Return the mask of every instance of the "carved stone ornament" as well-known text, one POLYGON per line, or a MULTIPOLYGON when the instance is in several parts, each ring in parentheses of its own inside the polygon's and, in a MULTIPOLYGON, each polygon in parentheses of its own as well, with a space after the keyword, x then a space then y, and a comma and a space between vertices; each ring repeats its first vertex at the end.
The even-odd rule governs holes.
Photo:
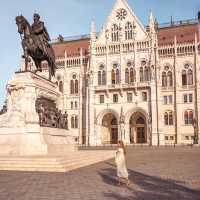
POLYGON ((127 15, 127 11, 124 9, 122 8, 118 10, 116 15, 117 19, 122 21, 123 20, 125 19, 127 15))

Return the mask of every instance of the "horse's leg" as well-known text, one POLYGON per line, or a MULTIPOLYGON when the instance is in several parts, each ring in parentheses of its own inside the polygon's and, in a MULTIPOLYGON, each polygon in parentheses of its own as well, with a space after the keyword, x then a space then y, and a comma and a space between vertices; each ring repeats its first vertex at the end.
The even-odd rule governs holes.
POLYGON ((25 40, 22 40, 22 45, 24 53, 25 54, 21 57, 24 57, 25 61, 25 71, 27 71, 28 67, 28 62, 29 62, 27 49, 25 40))

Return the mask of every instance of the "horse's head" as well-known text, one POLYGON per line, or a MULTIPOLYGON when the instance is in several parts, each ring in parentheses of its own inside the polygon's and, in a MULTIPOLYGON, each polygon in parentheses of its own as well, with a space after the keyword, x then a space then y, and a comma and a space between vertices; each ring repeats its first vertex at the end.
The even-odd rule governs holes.
POLYGON ((16 19, 16 23, 18 27, 18 32, 21 34, 25 33, 26 28, 29 27, 30 29, 30 26, 28 22, 25 18, 25 16, 24 18, 21 14, 20 16, 17 16, 16 19))

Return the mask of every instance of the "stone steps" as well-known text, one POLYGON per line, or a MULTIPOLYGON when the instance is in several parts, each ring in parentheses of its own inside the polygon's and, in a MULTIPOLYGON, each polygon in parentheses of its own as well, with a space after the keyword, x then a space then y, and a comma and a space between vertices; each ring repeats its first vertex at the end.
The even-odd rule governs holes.
POLYGON ((113 158, 114 154, 114 152, 109 151, 89 151, 91 152, 83 151, 79 151, 77 152, 71 153, 67 156, 61 157, 38 157, 34 156, 30 157, 0 157, 0 170, 22 171, 31 171, 50 172, 65 172, 90 165, 93 164, 109 159, 113 158))

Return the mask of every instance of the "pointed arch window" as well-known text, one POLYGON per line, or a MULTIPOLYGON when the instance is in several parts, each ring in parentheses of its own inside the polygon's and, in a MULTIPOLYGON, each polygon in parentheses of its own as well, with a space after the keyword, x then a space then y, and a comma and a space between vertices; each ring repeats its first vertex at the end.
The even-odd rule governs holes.
POLYGON ((173 75, 170 67, 168 65, 164 67, 164 71, 162 73, 162 87, 172 87, 173 85, 173 75))
POLYGON ((141 63, 142 66, 140 68, 140 82, 149 81, 151 80, 151 71, 150 67, 147 66, 147 64, 146 60, 143 60, 141 63))
POLYGON ((140 82, 143 82, 144 80, 143 67, 140 67, 140 82))
POLYGON ((71 81, 70 82, 70 93, 73 94, 77 94, 80 92, 78 91, 79 85, 78 80, 76 75, 74 74, 72 77, 71 81))
POLYGON ((106 85, 106 75, 105 66, 104 65, 100 65, 98 73, 98 85, 106 85))
POLYGON ((73 115, 71 118, 71 128, 74 129, 78 128, 78 116, 77 115, 73 115))
POLYGON ((119 29, 118 25, 114 24, 113 23, 111 30, 111 36, 112 42, 118 42, 119 40, 119 29))
POLYGON ((173 112, 171 111, 166 111, 164 114, 164 125, 173 125, 173 112))
POLYGON ((172 87, 173 85, 172 72, 170 71, 168 71, 167 76, 167 82, 168 86, 172 87))
POLYGON ((129 81, 129 70, 130 69, 126 68, 125 73, 125 83, 127 83, 128 85, 129 81))
POLYGON ((125 40, 129 40, 134 39, 134 29, 135 27, 133 23, 129 22, 127 22, 125 26, 125 40))
POLYGON ((192 125, 193 123, 193 111, 191 110, 186 110, 184 113, 184 119, 185 125, 192 125))
POLYGON ((167 79, 166 72, 163 72, 162 75, 162 87, 167 87, 167 79))
POLYGON ((112 84, 119 84, 120 82, 120 73, 118 64, 114 64, 113 67, 112 71, 111 72, 111 76, 112 84))
POLYGON ((134 68, 131 62, 128 62, 127 65, 127 67, 125 71, 125 83, 129 84, 130 83, 134 83, 136 78, 135 75, 136 77, 136 73, 134 68))
POLYGON ((70 83, 70 90, 71 94, 74 94, 74 80, 71 80, 70 83))
POLYGON ((191 85, 193 85, 193 73, 192 66, 188 65, 190 64, 186 64, 185 63, 184 68, 182 71, 182 86, 191 85))

